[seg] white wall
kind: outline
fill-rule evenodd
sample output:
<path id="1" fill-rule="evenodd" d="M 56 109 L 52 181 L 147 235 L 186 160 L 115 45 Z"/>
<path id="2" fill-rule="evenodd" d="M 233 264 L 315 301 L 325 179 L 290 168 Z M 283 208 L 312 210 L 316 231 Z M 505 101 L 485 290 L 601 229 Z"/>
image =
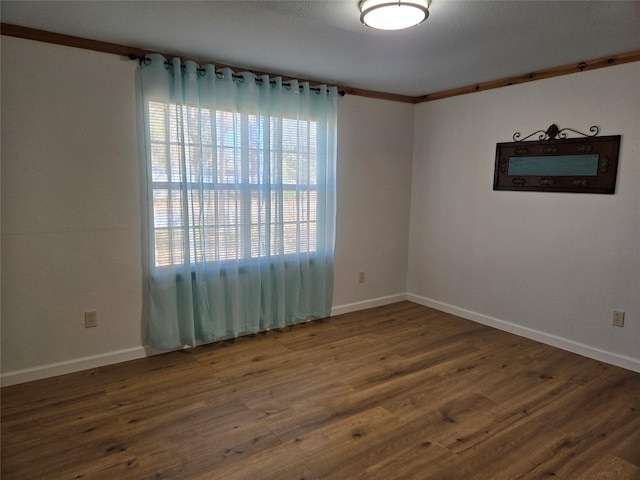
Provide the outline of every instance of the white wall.
<path id="1" fill-rule="evenodd" d="M 410 299 L 596 358 L 640 371 L 640 62 L 421 104 L 416 106 L 408 285 Z M 553 124 L 588 132 L 590 125 L 600 126 L 600 135 L 622 134 L 616 195 L 492 191 L 496 142 L 510 142 L 515 131 L 525 135 Z M 611 326 L 612 309 L 627 311 L 624 329 Z"/>
<path id="2" fill-rule="evenodd" d="M 378 299 L 378 304 L 404 299 L 406 291 L 412 147 L 414 105 L 352 96 L 346 96 L 340 101 L 338 116 L 339 128 L 338 151 L 338 193 L 337 236 L 335 262 L 337 271 L 334 294 L 334 314 L 373 306 L 372 299 Z M 358 272 L 365 272 L 365 283 L 358 284 Z"/>
<path id="3" fill-rule="evenodd" d="M 141 345 L 141 311 L 140 228 L 135 99 L 133 84 L 135 64 L 117 57 L 11 38 L 2 38 L 2 373 L 12 372 L 123 351 L 127 352 Z M 99 328 L 84 329 L 84 310 L 97 310 Z"/>
<path id="4" fill-rule="evenodd" d="M 2 216 L 2 293 L 1 368 L 3 385 L 79 370 L 145 355 L 141 329 L 141 295 L 139 177 L 135 92 L 135 62 L 110 55 L 2 36 L 2 170 L 1 174 Z M 334 310 L 338 313 L 403 298 L 406 288 L 413 112 L 412 105 L 347 96 L 339 101 L 338 200 Z M 84 310 L 98 310 L 98 328 L 84 329 Z M 358 284 L 358 271 L 366 272 L 366 284 Z"/>

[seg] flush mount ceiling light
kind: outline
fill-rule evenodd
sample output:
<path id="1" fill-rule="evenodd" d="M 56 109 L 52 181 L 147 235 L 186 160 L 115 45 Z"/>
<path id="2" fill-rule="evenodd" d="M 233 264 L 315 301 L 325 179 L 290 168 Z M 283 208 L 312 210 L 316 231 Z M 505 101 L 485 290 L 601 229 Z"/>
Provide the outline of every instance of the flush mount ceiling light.
<path id="1" fill-rule="evenodd" d="M 361 0 L 359 6 L 361 13 L 360 20 L 365 25 L 373 28 L 385 30 L 396 30 L 403 29 L 418 25 L 428 18 L 429 13 L 428 8 L 429 4 L 427 0 Z"/>

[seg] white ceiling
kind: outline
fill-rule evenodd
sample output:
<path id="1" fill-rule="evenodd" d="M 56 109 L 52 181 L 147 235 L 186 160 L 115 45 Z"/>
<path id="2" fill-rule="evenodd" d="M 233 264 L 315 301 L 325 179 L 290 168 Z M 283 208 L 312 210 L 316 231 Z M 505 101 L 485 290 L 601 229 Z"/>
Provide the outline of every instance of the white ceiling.
<path id="1" fill-rule="evenodd" d="M 2 22 L 188 57 L 210 60 L 251 69 L 374 91 L 416 96 L 617 54 L 640 50 L 640 1 L 432 0 L 429 19 L 419 27 L 397 32 L 377 31 L 363 26 L 359 20 L 358 0 L 243 1 L 1 1 L 0 12 Z"/>

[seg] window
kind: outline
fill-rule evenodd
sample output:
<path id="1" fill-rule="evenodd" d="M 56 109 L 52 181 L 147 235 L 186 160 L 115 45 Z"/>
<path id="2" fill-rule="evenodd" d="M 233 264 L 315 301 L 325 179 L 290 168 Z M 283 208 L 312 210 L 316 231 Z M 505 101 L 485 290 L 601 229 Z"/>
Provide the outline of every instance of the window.
<path id="1" fill-rule="evenodd" d="M 149 101 L 148 106 L 151 191 L 155 267 L 164 267 L 191 263 L 248 260 L 274 255 L 316 252 L 317 196 L 317 122 L 284 117 L 279 118 Z"/>
<path id="2" fill-rule="evenodd" d="M 257 75 L 250 72 L 235 74 L 232 70 L 149 54 L 140 62 L 139 81 L 144 133 L 143 240 L 144 308 L 147 343 L 155 348 L 170 349 L 266 330 L 329 316 L 332 308 L 336 202 L 337 88 L 323 85 L 310 87 L 309 83 Z"/>

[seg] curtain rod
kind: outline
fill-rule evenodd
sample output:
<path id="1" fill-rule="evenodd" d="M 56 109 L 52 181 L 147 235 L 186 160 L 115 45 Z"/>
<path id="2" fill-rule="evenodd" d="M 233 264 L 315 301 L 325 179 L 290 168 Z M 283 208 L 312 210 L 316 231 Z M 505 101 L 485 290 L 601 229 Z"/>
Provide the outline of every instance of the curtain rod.
<path id="1" fill-rule="evenodd" d="M 140 48 L 68 35 L 0 22 L 0 31 L 2 35 L 76 48 L 127 57 L 132 52 L 139 56 L 155 53 L 159 53 L 166 57 L 175 56 L 166 53 L 152 51 Z M 346 95 L 350 95 L 408 103 L 415 103 L 414 97 L 410 96 L 363 89 L 341 85 L 334 85 L 340 90 L 344 91 Z M 211 60 L 200 60 L 185 57 L 185 60 L 192 60 L 199 64 L 214 64 L 234 70 L 247 70 L 240 67 L 224 64 Z M 254 71 L 254 73 L 265 74 L 271 76 L 280 76 L 287 80 L 292 78 L 285 75 Z M 325 83 L 306 79 L 298 79 L 314 85 Z"/>
<path id="2" fill-rule="evenodd" d="M 141 64 L 148 64 L 147 61 L 151 61 L 145 55 L 141 56 L 137 55 L 134 53 L 130 53 L 127 57 L 131 60 L 136 60 Z M 244 81 L 244 75 L 240 74 L 232 73 L 232 78 L 235 80 L 240 80 Z M 206 69 L 202 68 L 198 63 L 198 67 L 196 70 L 200 76 L 205 75 Z M 321 88 L 310 86 L 309 89 L 317 93 L 321 93 Z M 224 75 L 218 70 L 214 71 L 218 78 L 223 78 Z M 290 88 L 292 84 L 288 81 L 282 83 L 283 86 Z M 345 96 L 346 92 L 343 90 L 338 90 L 338 96 Z M 262 78 L 255 78 L 255 82 L 260 84 L 264 83 Z M 164 64 L 167 68 L 173 64 L 165 60 Z M 272 85 L 277 84 L 273 79 L 268 82 Z M 181 64 L 182 68 L 184 68 L 186 64 L 182 61 Z M 299 88 L 304 89 L 301 85 Z"/>

